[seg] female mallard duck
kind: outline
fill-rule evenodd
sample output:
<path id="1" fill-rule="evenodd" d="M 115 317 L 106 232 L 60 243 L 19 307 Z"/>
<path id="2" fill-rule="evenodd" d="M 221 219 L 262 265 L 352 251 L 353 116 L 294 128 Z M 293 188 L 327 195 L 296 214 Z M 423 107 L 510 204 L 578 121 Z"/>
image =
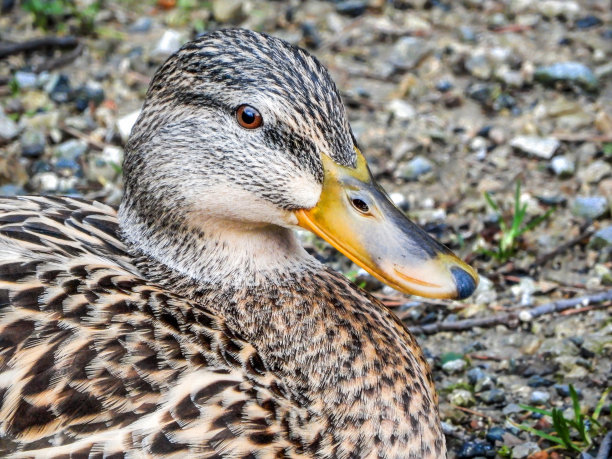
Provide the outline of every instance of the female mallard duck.
<path id="1" fill-rule="evenodd" d="M 299 225 L 314 231 L 375 276 L 397 289 L 430 297 L 466 298 L 476 287 L 477 273 L 397 211 L 374 181 L 356 144 L 337 90 L 323 66 L 309 54 L 278 39 L 243 30 L 216 31 L 184 46 L 155 75 L 125 151 L 125 194 L 118 213 L 106 205 L 69 198 L 45 197 L 2 198 L 0 205 L 0 455 L 15 458 L 85 457 L 370 458 L 441 458 L 445 453 L 432 378 L 416 341 L 400 321 L 378 301 L 305 253 L 291 231 Z"/>

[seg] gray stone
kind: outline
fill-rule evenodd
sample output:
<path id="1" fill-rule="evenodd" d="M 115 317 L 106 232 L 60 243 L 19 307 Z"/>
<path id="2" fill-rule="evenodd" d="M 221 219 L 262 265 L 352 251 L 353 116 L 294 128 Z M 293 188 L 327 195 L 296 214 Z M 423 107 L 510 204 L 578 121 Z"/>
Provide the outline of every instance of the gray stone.
<path id="1" fill-rule="evenodd" d="M 572 205 L 571 210 L 572 214 L 579 217 L 591 220 L 597 219 L 605 214 L 609 210 L 607 199 L 603 196 L 597 195 L 588 197 L 582 196 L 576 197 Z"/>
<path id="2" fill-rule="evenodd" d="M 31 158 L 36 158 L 41 156 L 44 152 L 46 140 L 45 135 L 42 131 L 34 129 L 26 129 L 22 134 L 20 138 L 21 148 L 23 156 Z"/>
<path id="3" fill-rule="evenodd" d="M 462 359 L 457 359 L 446 362 L 442 366 L 442 368 L 446 373 L 451 374 L 458 373 L 464 370 L 467 365 L 466 361 Z"/>
<path id="4" fill-rule="evenodd" d="M 400 99 L 393 99 L 389 104 L 389 108 L 396 118 L 400 120 L 411 120 L 416 116 L 416 112 L 414 108 L 408 103 Z"/>
<path id="5" fill-rule="evenodd" d="M 537 405 L 541 405 L 545 404 L 549 401 L 550 397 L 549 393 L 545 391 L 533 391 L 530 397 L 530 403 Z"/>
<path id="6" fill-rule="evenodd" d="M 36 74 L 31 72 L 23 71 L 17 71 L 14 75 L 15 80 L 20 89 L 27 89 L 36 88 L 38 84 L 38 78 Z"/>
<path id="7" fill-rule="evenodd" d="M 168 29 L 164 33 L 158 42 L 153 53 L 154 55 L 165 56 L 169 55 L 173 53 L 179 49 L 182 44 L 183 40 L 182 34 L 176 30 Z"/>
<path id="8" fill-rule="evenodd" d="M 606 162 L 602 160 L 595 160 L 585 168 L 579 171 L 577 175 L 580 180 L 584 183 L 598 183 L 605 177 L 612 174 L 612 166 Z"/>
<path id="9" fill-rule="evenodd" d="M 409 36 L 400 38 L 395 44 L 390 54 L 389 61 L 394 67 L 400 70 L 408 70 L 417 66 L 425 56 L 427 56 L 432 50 L 430 42 L 422 38 Z"/>
<path id="10" fill-rule="evenodd" d="M 573 84 L 579 86 L 588 91 L 596 91 L 599 86 L 599 81 L 591 70 L 586 66 L 578 62 L 562 62 L 540 67 L 535 70 L 534 77 L 536 80 L 545 84 L 553 84 L 558 83 Z"/>
<path id="11" fill-rule="evenodd" d="M 506 398 L 504 391 L 500 389 L 493 389 L 481 392 L 478 396 L 484 403 L 489 404 L 497 404 L 505 402 Z"/>
<path id="12" fill-rule="evenodd" d="M 52 192 L 57 190 L 60 182 L 58 177 L 55 173 L 51 172 L 42 172 L 34 175 L 31 179 L 31 183 L 32 187 L 41 192 Z"/>
<path id="13" fill-rule="evenodd" d="M 550 159 L 561 144 L 557 139 L 550 137 L 544 138 L 533 136 L 517 136 L 511 140 L 510 144 L 512 147 L 530 155 L 546 159 Z"/>
<path id="14" fill-rule="evenodd" d="M 422 156 L 417 156 L 402 166 L 399 172 L 399 176 L 407 180 L 417 180 L 421 176 L 433 170 L 433 163 L 426 158 Z"/>
<path id="15" fill-rule="evenodd" d="M 515 446 L 512 450 L 512 455 L 513 459 L 519 459 L 526 458 L 532 454 L 540 451 L 538 444 L 534 442 L 526 442 Z"/>
<path id="16" fill-rule="evenodd" d="M 475 404 L 475 400 L 474 397 L 470 391 L 463 389 L 456 389 L 448 395 L 448 401 L 452 404 L 463 407 L 471 406 Z"/>
<path id="17" fill-rule="evenodd" d="M 218 22 L 223 23 L 233 23 L 235 24 L 241 21 L 245 18 L 245 12 L 243 8 L 243 0 L 214 0 L 212 4 L 212 11 L 214 19 Z"/>
<path id="18" fill-rule="evenodd" d="M 152 25 L 152 19 L 146 16 L 142 16 L 132 23 L 128 29 L 129 33 L 144 33 L 149 31 Z"/>
<path id="19" fill-rule="evenodd" d="M 465 62 L 465 68 L 475 77 L 483 80 L 487 80 L 491 77 L 492 73 L 492 68 L 488 58 L 484 53 L 475 53 L 468 58 Z"/>
<path id="20" fill-rule="evenodd" d="M 0 108 L 0 140 L 4 140 L 6 141 L 11 140 L 17 137 L 20 131 L 19 127 L 15 121 L 14 121 L 5 114 L 1 106 Z"/>
<path id="21" fill-rule="evenodd" d="M 542 343 L 539 349 L 539 353 L 546 356 L 560 356 L 564 355 L 575 356 L 579 354 L 579 349 L 571 340 L 567 339 L 551 338 L 546 338 Z"/>
<path id="22" fill-rule="evenodd" d="M 57 146 L 54 151 L 57 156 L 64 159 L 74 160 L 86 152 L 88 147 L 87 143 L 85 141 L 76 139 L 71 139 Z"/>
<path id="23" fill-rule="evenodd" d="M 555 174 L 556 175 L 563 178 L 572 176 L 575 171 L 575 163 L 571 159 L 566 156 L 557 156 L 552 159 L 550 163 L 550 167 Z"/>
<path id="24" fill-rule="evenodd" d="M 595 250 L 600 250 L 606 248 L 612 248 L 612 225 L 600 229 L 594 233 L 589 242 L 589 247 Z"/>
<path id="25" fill-rule="evenodd" d="M 511 403 L 507 405 L 501 410 L 504 415 L 508 415 L 512 414 L 519 413 L 524 410 L 517 404 L 515 403 Z"/>

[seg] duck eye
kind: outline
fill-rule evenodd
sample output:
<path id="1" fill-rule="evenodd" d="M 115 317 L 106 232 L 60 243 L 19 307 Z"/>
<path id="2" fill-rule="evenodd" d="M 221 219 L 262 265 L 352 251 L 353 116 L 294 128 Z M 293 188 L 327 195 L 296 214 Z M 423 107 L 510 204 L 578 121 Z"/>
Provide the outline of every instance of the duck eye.
<path id="1" fill-rule="evenodd" d="M 355 208 L 360 212 L 366 215 L 369 211 L 369 206 L 362 200 L 358 198 L 354 198 L 356 199 L 352 199 L 352 203 Z"/>
<path id="2" fill-rule="evenodd" d="M 243 127 L 247 129 L 256 129 L 262 125 L 263 119 L 261 115 L 258 110 L 251 106 L 247 105 L 242 105 L 237 108 L 236 115 L 238 123 Z"/>

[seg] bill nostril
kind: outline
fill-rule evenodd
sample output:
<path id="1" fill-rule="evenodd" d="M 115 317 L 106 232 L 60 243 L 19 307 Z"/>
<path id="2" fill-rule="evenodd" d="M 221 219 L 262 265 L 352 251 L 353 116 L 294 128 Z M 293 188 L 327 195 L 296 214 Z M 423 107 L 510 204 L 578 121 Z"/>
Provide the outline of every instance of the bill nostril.
<path id="1" fill-rule="evenodd" d="M 457 290 L 457 299 L 464 299 L 470 296 L 475 290 L 477 285 L 475 280 L 469 273 L 464 270 L 456 266 L 451 268 L 451 272 L 455 281 L 456 286 Z"/>

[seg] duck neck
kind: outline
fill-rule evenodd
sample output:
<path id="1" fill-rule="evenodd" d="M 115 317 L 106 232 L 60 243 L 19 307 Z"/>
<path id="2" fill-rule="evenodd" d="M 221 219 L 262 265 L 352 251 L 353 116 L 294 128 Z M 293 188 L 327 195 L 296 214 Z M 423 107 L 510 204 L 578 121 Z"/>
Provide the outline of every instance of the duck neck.
<path id="1" fill-rule="evenodd" d="M 232 290 L 270 285 L 282 285 L 304 272 L 315 267 L 319 263 L 303 249 L 292 230 L 269 224 L 251 224 L 208 217 L 187 218 L 176 215 L 159 217 L 153 222 L 132 212 L 122 206 L 120 210 L 120 225 L 124 239 L 137 258 L 137 265 L 146 277 L 180 294 L 194 298 L 194 291 L 219 290 Z"/>

